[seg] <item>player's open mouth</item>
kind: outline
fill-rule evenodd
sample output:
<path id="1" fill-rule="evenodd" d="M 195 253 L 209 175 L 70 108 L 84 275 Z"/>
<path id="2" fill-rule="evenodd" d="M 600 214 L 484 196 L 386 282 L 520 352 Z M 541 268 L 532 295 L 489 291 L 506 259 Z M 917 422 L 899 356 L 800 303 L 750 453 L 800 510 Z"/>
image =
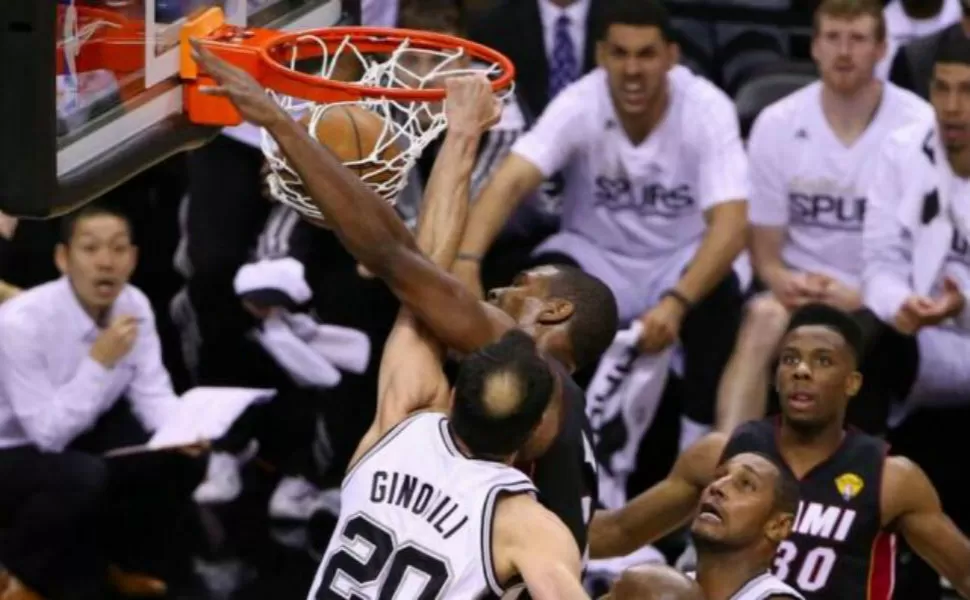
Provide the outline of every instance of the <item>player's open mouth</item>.
<path id="1" fill-rule="evenodd" d="M 788 395 L 788 402 L 789 406 L 797 410 L 802 410 L 810 408 L 815 404 L 815 395 L 805 392 L 796 392 Z"/>
<path id="2" fill-rule="evenodd" d="M 707 502 L 703 502 L 700 506 L 697 519 L 700 520 L 715 523 L 723 523 L 723 519 L 718 508 L 713 503 Z"/>
<path id="3" fill-rule="evenodd" d="M 966 136 L 967 132 L 967 128 L 965 126 L 957 125 L 943 125 L 942 130 L 944 139 L 959 139 Z"/>
<path id="4" fill-rule="evenodd" d="M 645 96 L 645 86 L 640 81 L 630 81 L 622 83 L 621 91 L 624 98 L 627 102 L 638 103 L 644 100 Z"/>

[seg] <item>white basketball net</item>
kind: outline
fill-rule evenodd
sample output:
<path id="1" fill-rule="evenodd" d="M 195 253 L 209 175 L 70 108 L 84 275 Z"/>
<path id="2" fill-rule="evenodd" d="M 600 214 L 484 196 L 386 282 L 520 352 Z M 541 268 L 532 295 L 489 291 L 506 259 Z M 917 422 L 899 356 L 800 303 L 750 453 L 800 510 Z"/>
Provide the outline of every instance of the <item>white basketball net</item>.
<path id="1" fill-rule="evenodd" d="M 362 180 L 391 205 L 395 205 L 398 196 L 407 183 L 409 173 L 425 148 L 446 129 L 447 123 L 441 103 L 400 100 L 384 97 L 326 104 L 319 104 L 279 94 L 269 89 L 269 94 L 292 115 L 307 118 L 309 133 L 317 140 L 317 125 L 327 112 L 348 105 L 360 106 L 378 115 L 384 122 L 384 127 L 370 154 L 356 161 L 345 162 L 346 166 L 363 175 Z M 412 47 L 410 40 L 405 40 L 389 55 L 363 55 L 349 36 L 344 38 L 335 51 L 330 54 L 324 41 L 311 35 L 298 38 L 297 43 L 318 43 L 323 53 L 322 65 L 314 75 L 331 79 L 340 61 L 348 62 L 351 56 L 362 69 L 363 75 L 356 84 L 387 89 L 439 89 L 441 80 L 450 76 L 482 73 L 492 79 L 502 73 L 499 64 L 482 64 L 466 65 L 464 48 L 430 50 Z M 267 177 L 268 189 L 274 199 L 290 206 L 305 216 L 322 222 L 323 216 L 306 193 L 299 176 L 284 158 L 272 136 L 262 130 L 262 146 L 269 170 Z M 296 48 L 288 67 L 296 70 Z M 382 159 L 386 155 L 394 156 L 389 160 Z"/>

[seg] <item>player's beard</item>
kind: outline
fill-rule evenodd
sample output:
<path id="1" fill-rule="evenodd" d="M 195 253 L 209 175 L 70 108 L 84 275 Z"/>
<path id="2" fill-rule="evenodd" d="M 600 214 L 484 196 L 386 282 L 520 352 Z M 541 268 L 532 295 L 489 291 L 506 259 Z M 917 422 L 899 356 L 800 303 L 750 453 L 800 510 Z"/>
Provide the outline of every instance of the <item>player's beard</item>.
<path id="1" fill-rule="evenodd" d="M 730 543 L 722 540 L 716 539 L 702 533 L 692 533 L 691 538 L 696 549 L 698 556 L 697 562 L 701 562 L 701 556 L 705 554 L 710 555 L 718 555 L 732 552 L 736 549 L 736 545 Z"/>

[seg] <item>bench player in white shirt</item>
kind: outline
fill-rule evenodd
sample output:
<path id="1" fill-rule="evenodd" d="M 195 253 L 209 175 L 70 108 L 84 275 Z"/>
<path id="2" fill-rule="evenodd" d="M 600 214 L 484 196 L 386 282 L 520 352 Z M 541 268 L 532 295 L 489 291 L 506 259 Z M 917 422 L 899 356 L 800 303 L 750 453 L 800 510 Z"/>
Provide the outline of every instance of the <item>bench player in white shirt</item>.
<path id="1" fill-rule="evenodd" d="M 442 370 L 444 347 L 430 336 L 407 309 L 402 310 L 385 347 L 381 365 L 376 418 L 352 459 L 341 489 L 341 516 L 307 598 L 315 600 L 329 598 L 477 598 L 501 595 L 520 577 L 534 598 L 560 599 L 587 598 L 579 582 L 581 563 L 579 551 L 567 528 L 535 499 L 535 487 L 523 473 L 510 466 L 519 450 L 542 422 L 558 384 L 555 375 L 527 333 L 515 330 L 464 358 L 452 392 Z M 417 244 L 437 265 L 451 265 L 464 224 L 472 159 L 459 149 L 466 145 L 468 133 L 488 111 L 493 96 L 485 79 L 458 78 L 447 83 L 449 131 L 431 176 L 418 228 Z"/>
<path id="2" fill-rule="evenodd" d="M 685 352 L 685 417 L 706 427 L 712 422 L 716 387 L 737 330 L 742 304 L 740 284 L 731 267 L 744 247 L 746 235 L 747 164 L 733 102 L 712 83 L 677 65 L 679 55 L 668 13 L 658 0 L 613 1 L 604 6 L 604 32 L 597 44 L 598 68 L 567 88 L 552 101 L 533 128 L 519 140 L 473 206 L 454 272 L 468 285 L 481 290 L 479 262 L 518 205 L 556 171 L 564 174 L 561 230 L 535 249 L 534 262 L 572 262 L 609 285 L 616 297 L 621 325 L 642 320 L 641 351 L 657 354 L 680 339 Z"/>
<path id="3" fill-rule="evenodd" d="M 966 90 L 970 89 L 970 39 L 956 34 L 941 39 L 932 74 L 930 96 L 937 118 L 900 130 L 888 139 L 877 158 L 876 175 L 869 190 L 870 208 L 864 228 L 864 296 L 867 305 L 886 323 L 903 336 L 889 334 L 889 338 L 900 338 L 910 346 L 913 365 L 897 363 L 894 368 L 910 371 L 910 376 L 893 399 L 906 401 L 906 411 L 919 404 L 970 404 L 970 312 L 966 299 L 970 285 L 970 247 L 958 217 L 970 210 L 970 101 Z"/>
<path id="4" fill-rule="evenodd" d="M 874 78 L 874 67 L 885 52 L 885 29 L 879 0 L 824 0 L 816 11 L 812 53 L 821 75 L 820 79 L 766 108 L 756 119 L 748 144 L 752 183 L 749 211 L 752 260 L 760 282 L 768 289 L 750 300 L 746 316 L 718 393 L 718 427 L 727 432 L 747 420 L 764 416 L 771 359 L 787 325 L 791 309 L 818 300 L 847 311 L 861 309 L 862 230 L 867 201 L 866 192 L 874 177 L 875 157 L 889 135 L 901 126 L 931 118 L 930 106 L 910 92 Z"/>

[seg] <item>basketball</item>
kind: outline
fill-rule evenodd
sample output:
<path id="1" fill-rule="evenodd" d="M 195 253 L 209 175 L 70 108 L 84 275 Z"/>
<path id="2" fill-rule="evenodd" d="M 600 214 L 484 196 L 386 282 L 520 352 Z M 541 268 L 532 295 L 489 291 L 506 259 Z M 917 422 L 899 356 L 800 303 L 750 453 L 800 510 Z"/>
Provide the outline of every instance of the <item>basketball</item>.
<path id="1" fill-rule="evenodd" d="M 392 143 L 387 144 L 373 159 L 369 160 L 381 140 L 385 125 L 381 116 L 365 108 L 351 104 L 330 106 L 320 117 L 317 123 L 314 137 L 331 151 L 336 157 L 359 177 L 375 189 L 392 178 L 398 170 L 386 168 L 386 161 L 392 160 L 400 154 L 400 148 Z M 289 169 L 277 171 L 280 183 L 301 197 L 308 198 L 308 194 L 294 171 Z M 326 227 L 325 222 L 299 211 L 305 219 L 319 226 Z M 309 128 L 312 119 L 309 113 L 300 119 L 301 124 Z M 264 176 L 273 172 L 265 165 Z M 269 197 L 268 186 L 263 193 Z"/>
<path id="2" fill-rule="evenodd" d="M 393 160 L 401 151 L 393 144 L 388 144 L 375 156 L 373 161 L 357 163 L 370 157 L 379 143 L 384 142 L 381 138 L 385 127 L 385 121 L 381 116 L 365 108 L 351 104 L 334 106 L 323 113 L 317 123 L 315 138 L 329 148 L 343 163 L 347 165 L 362 179 L 373 185 L 378 185 L 385 182 L 395 174 L 394 170 L 384 168 L 387 161 Z M 303 124 L 310 124 L 308 117 Z"/>

